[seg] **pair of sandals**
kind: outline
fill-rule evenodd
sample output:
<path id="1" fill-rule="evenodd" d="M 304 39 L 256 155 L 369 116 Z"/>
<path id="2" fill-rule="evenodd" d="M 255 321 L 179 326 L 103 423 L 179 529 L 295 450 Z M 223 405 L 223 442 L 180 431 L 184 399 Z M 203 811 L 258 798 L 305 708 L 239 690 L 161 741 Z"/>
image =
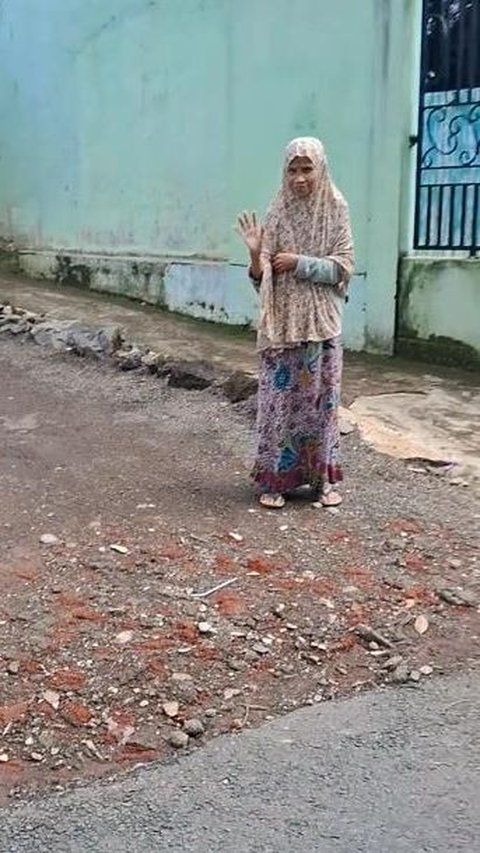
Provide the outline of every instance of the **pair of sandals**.
<path id="1" fill-rule="evenodd" d="M 327 508 L 330 507 L 339 507 L 343 500 L 342 497 L 331 485 L 323 488 L 321 495 L 318 498 L 318 502 Z M 285 497 L 281 494 L 262 494 L 259 498 L 259 502 L 262 507 L 270 509 L 280 509 L 284 508 L 286 501 Z"/>

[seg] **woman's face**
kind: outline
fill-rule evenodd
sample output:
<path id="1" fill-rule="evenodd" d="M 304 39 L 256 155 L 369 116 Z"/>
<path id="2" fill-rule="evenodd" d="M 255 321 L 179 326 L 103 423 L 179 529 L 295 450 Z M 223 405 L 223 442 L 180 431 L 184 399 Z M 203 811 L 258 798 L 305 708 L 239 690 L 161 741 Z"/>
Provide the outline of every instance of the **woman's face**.
<path id="1" fill-rule="evenodd" d="M 287 179 L 289 190 L 296 196 L 300 198 L 305 198 L 311 195 L 316 188 L 317 181 L 314 166 L 311 160 L 305 156 L 296 156 L 289 164 L 287 168 Z"/>

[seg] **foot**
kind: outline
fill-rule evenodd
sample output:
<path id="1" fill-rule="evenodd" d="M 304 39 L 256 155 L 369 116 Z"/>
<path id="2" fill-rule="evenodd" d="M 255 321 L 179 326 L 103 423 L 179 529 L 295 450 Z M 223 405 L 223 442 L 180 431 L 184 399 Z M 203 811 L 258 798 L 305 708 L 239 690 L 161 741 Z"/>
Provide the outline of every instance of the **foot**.
<path id="1" fill-rule="evenodd" d="M 321 504 L 325 507 L 337 507 L 342 504 L 343 499 L 341 495 L 336 491 L 332 488 L 328 488 L 330 489 L 324 491 L 320 499 Z"/>
<path id="2" fill-rule="evenodd" d="M 263 507 L 271 509 L 280 509 L 284 507 L 286 502 L 284 497 L 280 494 L 262 494 L 259 499 L 259 502 Z"/>

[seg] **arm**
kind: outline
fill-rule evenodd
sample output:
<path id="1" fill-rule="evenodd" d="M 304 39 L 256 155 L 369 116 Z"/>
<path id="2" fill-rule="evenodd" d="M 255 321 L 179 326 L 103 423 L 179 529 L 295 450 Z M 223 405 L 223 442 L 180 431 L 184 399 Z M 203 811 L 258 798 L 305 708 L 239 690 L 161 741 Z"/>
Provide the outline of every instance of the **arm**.
<path id="1" fill-rule="evenodd" d="M 335 227 L 335 240 L 327 257 L 318 258 L 305 256 L 298 256 L 294 274 L 299 279 L 307 280 L 316 284 L 323 284 L 334 288 L 336 293 L 347 299 L 348 284 L 354 270 L 354 259 L 353 242 L 348 207 L 342 196 L 338 198 L 337 219 Z"/>
<path id="2" fill-rule="evenodd" d="M 341 272 L 338 265 L 332 260 L 328 258 L 317 258 L 308 256 L 300 255 L 294 272 L 295 277 L 316 284 L 323 284 L 333 286 L 339 285 L 341 278 Z"/>
<path id="3" fill-rule="evenodd" d="M 250 279 L 256 290 L 260 288 L 263 275 L 263 263 L 261 253 L 256 251 L 250 251 L 250 262 L 248 272 Z"/>

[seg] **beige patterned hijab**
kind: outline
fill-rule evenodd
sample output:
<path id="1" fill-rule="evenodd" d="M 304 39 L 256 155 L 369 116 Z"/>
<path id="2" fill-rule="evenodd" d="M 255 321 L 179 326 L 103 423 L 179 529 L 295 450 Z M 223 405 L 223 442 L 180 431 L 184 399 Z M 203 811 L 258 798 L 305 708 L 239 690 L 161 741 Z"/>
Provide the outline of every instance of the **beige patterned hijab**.
<path id="1" fill-rule="evenodd" d="M 261 289 L 261 312 L 259 328 L 259 348 L 289 346 L 310 340 L 324 340 L 339 333 L 341 314 L 339 295 L 345 295 L 354 264 L 352 237 L 347 203 L 331 179 L 323 145 L 317 138 L 305 137 L 295 139 L 288 145 L 285 154 L 282 186 L 268 210 L 265 222 L 265 234 L 262 254 L 263 274 Z M 272 268 L 272 258 L 278 251 L 330 259 L 337 264 L 341 272 L 340 285 L 335 288 L 297 280 L 291 272 L 275 275 Z M 288 167 L 296 157 L 308 157 L 314 166 L 316 189 L 308 198 L 298 198 L 289 190 Z"/>

